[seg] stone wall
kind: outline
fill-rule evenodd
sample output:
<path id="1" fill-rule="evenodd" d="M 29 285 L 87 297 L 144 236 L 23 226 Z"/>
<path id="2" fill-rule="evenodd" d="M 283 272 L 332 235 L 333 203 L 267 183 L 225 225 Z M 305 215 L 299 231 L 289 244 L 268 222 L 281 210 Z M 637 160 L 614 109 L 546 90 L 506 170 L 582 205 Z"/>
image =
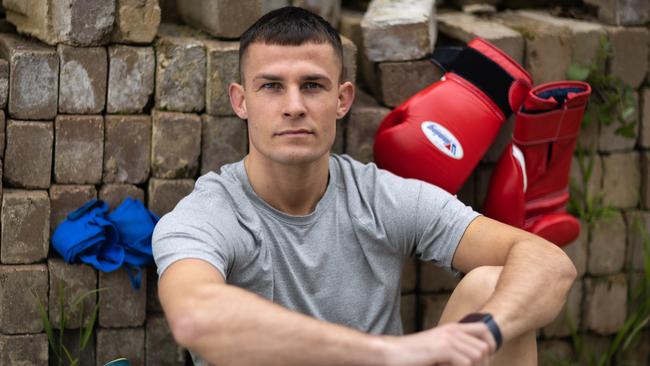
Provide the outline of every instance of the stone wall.
<path id="1" fill-rule="evenodd" d="M 91 198 L 104 199 L 113 208 L 127 196 L 138 198 L 158 215 L 163 215 L 192 190 L 196 177 L 242 158 L 248 149 L 245 125 L 230 110 L 226 87 L 237 79 L 237 37 L 253 20 L 271 9 L 289 4 L 290 0 L 238 1 L 215 1 L 213 7 L 201 7 L 207 0 L 87 0 L 2 0 L 7 19 L 0 21 L 0 150 L 3 182 L 0 230 L 0 364 L 47 365 L 48 345 L 34 295 L 47 302 L 50 315 L 56 319 L 59 283 L 66 287 L 65 301 L 89 289 L 104 288 L 86 307 L 99 303 L 98 327 L 82 358 L 82 365 L 99 365 L 118 356 L 129 357 L 134 365 L 180 365 L 186 362 L 184 351 L 174 344 L 157 299 L 155 270 L 148 267 L 141 291 L 132 290 L 126 272 L 100 273 L 86 265 L 66 265 L 50 247 L 50 234 L 69 212 Z M 436 45 L 466 41 L 480 35 L 504 50 L 531 71 L 536 83 L 562 80 L 571 62 L 590 63 L 595 56 L 599 37 L 606 36 L 614 48 L 607 69 L 635 90 L 639 106 L 638 140 L 621 139 L 609 128 L 593 127 L 582 132 L 581 141 L 597 141 L 598 154 L 591 188 L 604 192 L 605 201 L 617 209 L 614 218 L 584 227 L 580 238 L 566 249 L 578 268 L 580 277 L 570 294 L 567 307 L 555 322 L 541 330 L 539 350 L 565 356 L 572 352 L 566 316 L 584 333 L 588 348 L 601 349 L 621 326 L 628 308 L 626 291 L 644 269 L 640 257 L 640 236 L 631 223 L 638 217 L 650 229 L 650 194 L 647 164 L 650 145 L 649 33 L 647 9 L 630 14 L 631 1 L 612 1 L 623 5 L 611 7 L 610 1 L 590 0 L 602 21 L 579 21 L 553 16 L 543 11 L 505 11 L 481 17 L 453 10 L 435 9 L 433 0 L 409 1 L 421 10 L 398 19 L 380 19 L 391 2 L 376 0 L 364 17 L 368 1 L 323 1 L 292 1 L 310 9 L 337 25 L 344 38 L 346 76 L 360 86 L 357 101 L 338 129 L 334 152 L 347 153 L 364 162 L 372 161 L 373 134 L 384 116 L 393 108 L 443 75 L 425 57 Z M 458 279 L 429 264 L 408 261 L 402 280 L 402 312 L 405 331 L 412 332 L 433 326 Z M 514 124 L 510 119 L 458 197 L 480 211 L 493 165 L 509 140 Z M 633 355 L 640 365 L 650 362 L 650 330 L 646 328 Z M 79 318 L 71 317 L 64 341 L 71 346 L 79 336 Z M 391 8 L 388 14 L 399 14 L 400 9 Z"/>

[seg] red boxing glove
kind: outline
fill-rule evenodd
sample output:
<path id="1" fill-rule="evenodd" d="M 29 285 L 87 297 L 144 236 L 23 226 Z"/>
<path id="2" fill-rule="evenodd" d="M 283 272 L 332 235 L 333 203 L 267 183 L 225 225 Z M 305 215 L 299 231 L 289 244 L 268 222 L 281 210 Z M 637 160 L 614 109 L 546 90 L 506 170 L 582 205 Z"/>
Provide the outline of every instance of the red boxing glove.
<path id="1" fill-rule="evenodd" d="M 420 179 L 438 186 L 453 194 L 458 191 L 491 144 L 502 124 L 512 112 L 518 110 L 531 86 L 531 77 L 522 67 L 500 50 L 484 40 L 478 38 L 471 41 L 468 46 L 445 55 L 449 60 L 442 62 L 447 71 L 443 78 L 415 95 L 391 112 L 382 122 L 375 137 L 374 158 L 378 166 L 403 177 Z"/>
<path id="2" fill-rule="evenodd" d="M 486 216 L 523 229 L 538 235 L 560 246 L 570 243 L 578 237 L 580 228 L 578 220 L 566 213 L 565 208 L 569 198 L 568 187 L 571 160 L 586 105 L 591 92 L 589 84 L 583 82 L 563 81 L 538 86 L 530 91 L 522 108 L 517 114 L 513 136 L 513 141 L 505 150 L 493 171 L 483 212 Z"/>

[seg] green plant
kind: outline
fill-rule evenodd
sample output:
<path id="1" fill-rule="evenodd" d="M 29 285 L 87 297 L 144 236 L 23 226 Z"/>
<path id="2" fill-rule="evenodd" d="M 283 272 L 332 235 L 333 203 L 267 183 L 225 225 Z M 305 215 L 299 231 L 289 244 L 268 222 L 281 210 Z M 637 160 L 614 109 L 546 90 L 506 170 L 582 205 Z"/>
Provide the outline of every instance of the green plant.
<path id="1" fill-rule="evenodd" d="M 93 333 L 97 317 L 99 306 L 97 301 L 88 314 L 85 309 L 84 300 L 91 296 L 95 295 L 102 289 L 95 289 L 84 292 L 74 298 L 68 307 L 65 306 L 65 291 L 62 282 L 59 282 L 58 291 L 58 302 L 56 305 L 59 311 L 58 322 L 58 329 L 54 328 L 45 305 L 43 301 L 34 293 L 39 309 L 39 313 L 45 329 L 51 353 L 55 358 L 54 364 L 58 366 L 62 366 L 66 364 L 69 366 L 77 366 L 82 352 L 87 346 Z M 80 316 L 81 323 L 76 355 L 68 349 L 64 343 L 64 337 L 65 327 L 69 322 L 71 317 L 77 314 L 81 315 Z"/>

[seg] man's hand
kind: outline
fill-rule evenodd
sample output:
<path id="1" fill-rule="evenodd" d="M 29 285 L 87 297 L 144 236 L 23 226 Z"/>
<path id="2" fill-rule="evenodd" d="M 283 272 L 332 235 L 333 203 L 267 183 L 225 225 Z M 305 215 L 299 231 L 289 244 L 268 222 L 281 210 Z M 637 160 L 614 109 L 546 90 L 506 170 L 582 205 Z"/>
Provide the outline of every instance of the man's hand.
<path id="1" fill-rule="evenodd" d="M 496 351 L 496 343 L 487 326 L 483 323 L 449 323 L 441 326 L 414 334 L 401 337 L 385 337 L 390 344 L 389 364 L 399 366 L 460 365 L 464 366 L 477 365 L 487 365 L 491 356 Z"/>

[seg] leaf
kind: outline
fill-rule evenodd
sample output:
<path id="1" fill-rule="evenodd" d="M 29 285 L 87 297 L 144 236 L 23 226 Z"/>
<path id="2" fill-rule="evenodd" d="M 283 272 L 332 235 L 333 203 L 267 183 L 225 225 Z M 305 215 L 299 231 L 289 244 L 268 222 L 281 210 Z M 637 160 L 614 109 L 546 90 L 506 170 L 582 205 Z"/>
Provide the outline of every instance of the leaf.
<path id="1" fill-rule="evenodd" d="M 578 64 L 572 63 L 567 71 L 566 75 L 568 80 L 586 81 L 590 74 L 590 68 Z"/>
<path id="2" fill-rule="evenodd" d="M 628 106 L 628 107 L 624 109 L 624 110 L 621 114 L 621 120 L 622 118 L 625 122 L 626 121 L 632 117 L 635 113 L 636 112 L 636 108 L 633 106 Z"/>

